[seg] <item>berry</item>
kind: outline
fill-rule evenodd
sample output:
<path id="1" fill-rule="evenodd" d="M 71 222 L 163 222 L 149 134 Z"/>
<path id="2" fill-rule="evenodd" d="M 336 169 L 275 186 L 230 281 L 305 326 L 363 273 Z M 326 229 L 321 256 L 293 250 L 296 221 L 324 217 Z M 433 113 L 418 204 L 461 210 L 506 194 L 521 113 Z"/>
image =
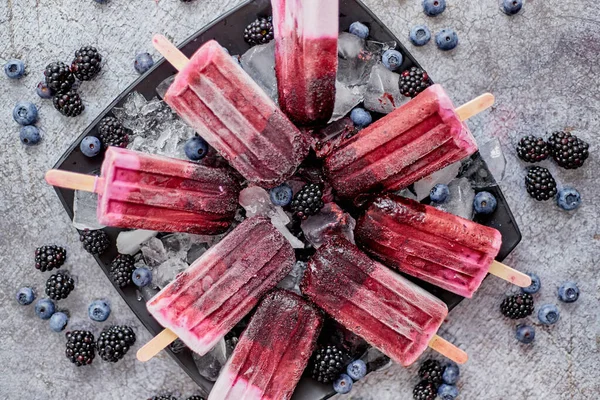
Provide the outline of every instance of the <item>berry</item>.
<path id="1" fill-rule="evenodd" d="M 284 183 L 272 189 L 269 191 L 271 202 L 276 206 L 286 207 L 292 201 L 293 195 L 292 188 L 288 184 Z"/>
<path id="2" fill-rule="evenodd" d="M 445 184 L 437 184 L 431 189 L 430 194 L 430 200 L 436 203 L 442 203 L 446 202 L 449 196 L 450 195 L 448 186 Z"/>
<path id="3" fill-rule="evenodd" d="M 549 170 L 543 167 L 535 166 L 529 168 L 525 181 L 527 191 L 531 197 L 539 201 L 544 201 L 552 198 L 557 195 L 556 182 L 549 171 Z"/>
<path id="4" fill-rule="evenodd" d="M 108 116 L 101 120 L 98 126 L 98 130 L 102 144 L 106 148 L 110 146 L 121 147 L 126 147 L 129 142 L 128 132 L 123 126 L 116 118 Z"/>
<path id="5" fill-rule="evenodd" d="M 427 26 L 423 25 L 417 25 L 412 28 L 409 33 L 409 38 L 412 43 L 416 46 L 423 46 L 429 42 L 431 38 L 431 33 Z"/>
<path id="6" fill-rule="evenodd" d="M 521 9 L 523 5 L 523 0 L 503 0 L 502 9 L 507 15 L 513 15 L 518 13 Z"/>
<path id="7" fill-rule="evenodd" d="M 352 362 L 348 365 L 346 371 L 348 376 L 349 376 L 354 380 L 356 381 L 361 379 L 366 376 L 367 372 L 367 367 L 364 361 L 363 361 L 359 359 Z"/>
<path id="8" fill-rule="evenodd" d="M 413 390 L 413 399 L 418 400 L 434 400 L 437 394 L 435 386 L 430 382 L 425 380 L 418 383 Z"/>
<path id="9" fill-rule="evenodd" d="M 88 81 L 95 77 L 100 72 L 102 57 L 95 47 L 89 46 L 84 46 L 75 52 L 75 57 L 71 65 L 71 70 L 75 77 L 81 81 Z"/>
<path id="10" fill-rule="evenodd" d="M 440 14 L 445 10 L 446 6 L 446 1 L 444 0 L 423 0 L 422 4 L 423 6 L 424 12 L 429 16 L 435 16 Z"/>
<path id="11" fill-rule="evenodd" d="M 541 287 L 541 283 L 540 279 L 536 274 L 527 272 L 529 273 L 525 273 L 530 277 L 532 282 L 530 286 L 522 288 L 521 289 L 522 293 L 532 294 L 536 293 L 539 291 Z"/>
<path id="12" fill-rule="evenodd" d="M 75 79 L 71 71 L 69 66 L 64 63 L 60 62 L 53 62 L 47 66 L 44 72 L 45 80 L 48 87 L 52 90 L 56 92 L 65 92 L 70 90 L 75 81 Z"/>
<path id="13" fill-rule="evenodd" d="M 143 267 L 139 267 L 141 268 L 136 268 L 132 274 L 132 280 L 135 285 L 139 287 L 143 287 L 148 285 L 151 283 L 152 279 L 152 271 L 147 268 Z"/>
<path id="14" fill-rule="evenodd" d="M 543 138 L 530 135 L 521 139 L 518 144 L 516 150 L 517 150 L 517 154 L 522 161 L 534 163 L 544 160 L 548 158 L 550 154 L 550 148 Z"/>
<path id="15" fill-rule="evenodd" d="M 79 238 L 84 248 L 88 253 L 93 254 L 101 254 L 105 252 L 110 246 L 110 241 L 107 234 L 102 230 L 92 230 L 86 229 L 79 232 Z"/>
<path id="16" fill-rule="evenodd" d="M 149 69 L 153 67 L 154 63 L 154 61 L 152 57 L 149 53 L 145 52 L 146 53 L 141 53 L 135 56 L 134 67 L 136 71 L 140 74 L 142 74 L 146 73 Z"/>
<path id="17" fill-rule="evenodd" d="M 20 131 L 20 141 L 25 145 L 31 146 L 37 144 L 41 141 L 41 137 L 40 132 L 38 128 L 32 125 L 23 126 Z"/>
<path id="18" fill-rule="evenodd" d="M 66 345 L 66 357 L 71 360 L 71 362 L 79 366 L 87 365 L 91 364 L 95 356 L 95 341 L 94 336 L 91 332 L 82 330 L 74 330 L 66 333 L 67 342 Z"/>
<path id="19" fill-rule="evenodd" d="M 439 397 L 443 400 L 455 400 L 458 395 L 458 390 L 455 385 L 442 384 L 439 388 L 437 393 Z"/>
<path id="20" fill-rule="evenodd" d="M 131 327 L 125 326 L 112 326 L 108 327 L 105 327 L 99 336 L 96 344 L 96 348 L 100 357 L 105 361 L 112 362 L 116 362 L 122 359 L 136 341 L 136 336 Z"/>
<path id="21" fill-rule="evenodd" d="M 264 44 L 270 42 L 274 37 L 272 19 L 273 18 L 269 16 L 268 18 L 258 18 L 253 22 L 246 27 L 244 33 L 244 39 L 248 44 L 253 45 Z"/>
<path id="22" fill-rule="evenodd" d="M 444 371 L 442 375 L 442 379 L 443 383 L 450 385 L 454 385 L 458 381 L 460 373 L 459 366 L 454 362 L 450 361 L 444 366 Z"/>
<path id="23" fill-rule="evenodd" d="M 515 335 L 517 340 L 525 344 L 529 344 L 530 343 L 534 340 L 535 336 L 535 330 L 532 326 L 524 324 L 519 324 L 516 328 L 516 333 Z"/>
<path id="24" fill-rule="evenodd" d="M 533 299 L 531 295 L 526 293 L 520 293 L 515 295 L 506 297 L 501 304 L 501 310 L 502 314 L 511 319 L 519 319 L 523 318 L 532 314 L 534 309 L 534 304 Z"/>
<path id="25" fill-rule="evenodd" d="M 32 103 L 27 101 L 23 101 L 16 104 L 13 110 L 13 119 L 19 124 L 24 126 L 33 124 L 37 121 L 38 117 L 38 112 L 37 107 Z"/>
<path id="26" fill-rule="evenodd" d="M 95 0 L 97 3 L 102 4 L 107 4 L 109 0 Z"/>
<path id="27" fill-rule="evenodd" d="M 134 265 L 135 261 L 133 256 L 124 254 L 120 254 L 111 262 L 111 276 L 114 282 L 120 287 L 124 287 L 132 283 L 132 274 L 135 269 Z"/>
<path id="28" fill-rule="evenodd" d="M 52 270 L 58 268 L 64 264 L 67 254 L 65 249 L 59 246 L 53 245 L 46 245 L 40 247 L 36 249 L 35 254 L 35 267 L 43 272 Z"/>
<path id="29" fill-rule="evenodd" d="M 50 319 L 50 327 L 53 331 L 58 332 L 59 332 L 63 331 L 66 327 L 69 319 L 67 314 L 63 312 L 55 312 Z"/>
<path id="30" fill-rule="evenodd" d="M 541 306 L 541 307 L 538 311 L 538 318 L 541 323 L 545 325 L 551 325 L 556 323 L 559 319 L 560 314 L 558 308 L 553 304 L 546 304 Z"/>
<path id="31" fill-rule="evenodd" d="M 5 63 L 4 67 L 4 71 L 8 78 L 13 79 L 19 79 L 24 76 L 25 72 L 25 65 L 22 60 L 15 59 L 11 59 Z"/>
<path id="32" fill-rule="evenodd" d="M 56 94 L 53 100 L 53 104 L 55 108 L 62 114 L 68 117 L 75 117 L 79 115 L 83 112 L 85 108 L 80 97 L 78 93 L 72 90 L 64 92 L 60 92 Z"/>
<path id="33" fill-rule="evenodd" d="M 184 150 L 186 155 L 190 160 L 194 161 L 198 161 L 205 157 L 208 151 L 208 144 L 204 139 L 197 135 L 191 138 L 185 143 Z"/>
<path id="34" fill-rule="evenodd" d="M 477 214 L 489 214 L 493 213 L 496 209 L 497 205 L 497 201 L 494 195 L 486 191 L 483 191 L 476 194 L 473 203 L 474 209 Z"/>
<path id="35" fill-rule="evenodd" d="M 93 157 L 99 154 L 102 148 L 102 144 L 98 138 L 94 136 L 86 136 L 82 141 L 80 145 L 80 149 L 83 154 L 88 157 Z"/>
<path id="36" fill-rule="evenodd" d="M 161 395 L 159 396 L 154 396 L 150 399 L 148 400 L 179 400 L 175 397 L 170 395 Z"/>
<path id="37" fill-rule="evenodd" d="M 431 382 L 434 386 L 436 390 L 442 382 L 443 369 L 439 361 L 431 359 L 424 362 L 421 366 L 419 370 L 419 377 L 423 380 Z"/>
<path id="38" fill-rule="evenodd" d="M 558 206 L 562 209 L 566 211 L 571 211 L 579 207 L 581 203 L 581 195 L 576 189 L 572 188 L 563 188 L 558 192 L 557 201 Z"/>
<path id="39" fill-rule="evenodd" d="M 359 128 L 364 128 L 370 125 L 373 120 L 371 115 L 368 111 L 363 108 L 356 107 L 351 112 L 350 117 L 355 126 Z"/>
<path id="40" fill-rule="evenodd" d="M 400 67 L 403 61 L 403 56 L 398 50 L 391 49 L 384 52 L 382 56 L 382 62 L 387 69 L 394 71 Z"/>
<path id="41" fill-rule="evenodd" d="M 51 299 L 56 300 L 66 299 L 71 292 L 74 288 L 74 280 L 69 275 L 69 274 L 63 271 L 58 271 L 58 272 L 50 276 L 47 281 L 46 284 L 45 292 Z"/>
<path id="42" fill-rule="evenodd" d="M 301 190 L 296 193 L 292 201 L 291 206 L 292 210 L 299 218 L 304 219 L 308 218 L 308 216 L 317 214 L 324 205 L 322 198 L 322 190 L 319 185 L 312 183 L 303 186 Z"/>
<path id="43" fill-rule="evenodd" d="M 368 27 L 362 23 L 357 21 L 357 22 L 352 23 L 349 28 L 349 32 L 363 39 L 367 39 L 369 35 L 370 31 Z"/>
<path id="44" fill-rule="evenodd" d="M 340 394 L 345 394 L 350 392 L 352 388 L 353 384 L 352 378 L 349 376 L 345 374 L 341 374 L 333 383 L 333 387 L 336 392 Z"/>
<path id="45" fill-rule="evenodd" d="M 41 81 L 42 82 L 39 82 L 36 88 L 36 92 L 40 98 L 45 99 L 49 99 L 53 98 L 55 93 L 54 92 L 51 88 L 49 88 L 45 82 Z"/>
<path id="46" fill-rule="evenodd" d="M 24 287 L 20 289 L 19 290 L 16 295 L 17 302 L 21 305 L 28 305 L 32 303 L 35 299 L 35 294 L 33 290 L 28 287 Z"/>
<path id="47" fill-rule="evenodd" d="M 558 296 L 561 301 L 567 303 L 571 303 L 577 301 L 579 297 L 580 291 L 575 282 L 564 282 L 558 290 Z"/>
<path id="48" fill-rule="evenodd" d="M 421 69 L 416 67 L 411 67 L 410 70 L 406 70 L 402 72 L 400 77 L 399 84 L 400 91 L 405 97 L 409 97 L 413 98 L 421 92 L 431 85 L 429 78 L 427 73 Z"/>
<path id="49" fill-rule="evenodd" d="M 582 166 L 589 155 L 588 150 L 589 144 L 568 132 L 554 132 L 547 141 L 553 158 L 558 165 L 566 169 L 576 169 Z"/>
<path id="50" fill-rule="evenodd" d="M 88 310 L 88 314 L 89 318 L 93 320 L 98 322 L 102 322 L 107 320 L 109 316 L 111 311 L 110 306 L 106 301 L 102 300 L 95 300 L 89 305 Z"/>
<path id="51" fill-rule="evenodd" d="M 327 383 L 331 382 L 338 378 L 338 377 L 344 368 L 344 361 L 346 357 L 342 350 L 338 349 L 335 345 L 326 345 L 328 346 L 319 347 L 313 355 L 312 362 L 312 378 L 318 381 L 318 382 Z"/>
<path id="52" fill-rule="evenodd" d="M 188 400 L 205 400 L 205 398 L 201 396 L 197 395 L 193 395 L 195 396 L 191 396 L 186 399 Z"/>
<path id="53" fill-rule="evenodd" d="M 38 317 L 44 320 L 49 320 L 55 312 L 56 307 L 53 301 L 49 299 L 44 298 L 37 301 L 35 305 L 35 312 Z"/>
<path id="54" fill-rule="evenodd" d="M 453 49 L 457 46 L 459 41 L 457 33 L 453 29 L 449 28 L 445 28 L 438 32 L 435 38 L 436 44 L 439 49 L 444 51 L 448 51 Z"/>

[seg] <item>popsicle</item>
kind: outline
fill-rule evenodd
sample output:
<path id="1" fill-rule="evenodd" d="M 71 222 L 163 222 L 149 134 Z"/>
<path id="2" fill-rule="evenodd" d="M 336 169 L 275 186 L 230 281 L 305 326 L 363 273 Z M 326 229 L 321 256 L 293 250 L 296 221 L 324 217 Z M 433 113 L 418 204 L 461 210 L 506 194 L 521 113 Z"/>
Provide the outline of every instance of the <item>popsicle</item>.
<path id="1" fill-rule="evenodd" d="M 458 363 L 465 363 L 468 357 L 464 352 L 435 334 L 449 311 L 443 302 L 416 285 L 369 258 L 354 245 L 340 237 L 330 239 L 319 248 L 309 263 L 301 287 L 305 295 L 347 329 L 360 336 L 393 360 L 404 366 L 410 365 L 430 346 Z"/>
<path id="2" fill-rule="evenodd" d="M 165 95 L 164 100 L 222 156 L 242 175 L 251 182 L 261 186 L 270 187 L 276 186 L 293 174 L 300 163 L 308 153 L 310 145 L 308 137 L 299 131 L 265 93 L 216 41 L 212 40 L 204 44 L 189 60 L 163 36 L 157 35 L 153 40 L 155 46 L 173 66 L 181 70 Z"/>
<path id="3" fill-rule="evenodd" d="M 202 356 L 212 349 L 258 302 L 263 295 L 271 289 L 290 272 L 295 260 L 294 252 L 289 243 L 267 219 L 262 217 L 253 217 L 245 220 L 220 242 L 205 253 L 184 272 L 146 303 L 149 312 L 166 330 L 138 351 L 138 359 L 145 362 L 178 337 L 191 349 Z"/>
<path id="4" fill-rule="evenodd" d="M 436 171 L 477 152 L 477 145 L 469 130 L 462 121 L 491 106 L 494 100 L 491 94 L 483 95 L 455 110 L 452 102 L 440 85 L 432 85 L 410 101 L 363 130 L 334 150 L 325 160 L 325 172 L 340 197 L 353 198 L 362 193 L 369 192 L 395 191 L 404 188 Z"/>
<path id="5" fill-rule="evenodd" d="M 311 125 L 328 122 L 331 117 L 334 109 L 336 88 L 335 84 L 338 64 L 339 0 L 272 0 L 274 34 L 276 43 L 275 62 L 280 107 L 290 119 L 300 125 Z"/>
<path id="6" fill-rule="evenodd" d="M 239 185 L 226 170 L 213 168 L 181 160 L 142 153 L 110 146 L 106 151 L 100 176 L 84 175 L 61 170 L 51 170 L 46 173 L 46 182 L 55 186 L 98 193 L 97 215 L 99 223 L 110 226 L 168 232 L 185 232 L 199 234 L 221 234 L 230 227 L 235 214 L 239 192 Z"/>
<path id="7" fill-rule="evenodd" d="M 495 261 L 502 243 L 502 238 L 499 231 L 402 197 L 390 194 L 374 200 L 364 215 L 360 218 L 355 232 L 357 241 L 367 253 L 386 265 L 462 296 L 471 298 L 489 271 L 520 286 L 526 287 L 532 283 L 530 277 Z"/>
<path id="8" fill-rule="evenodd" d="M 277 290 L 264 297 L 243 334 L 232 355 L 221 372 L 207 400 L 252 400 L 271 399 L 283 400 L 290 399 L 314 349 L 322 324 L 322 318 L 319 311 L 299 296 L 283 290 Z"/>

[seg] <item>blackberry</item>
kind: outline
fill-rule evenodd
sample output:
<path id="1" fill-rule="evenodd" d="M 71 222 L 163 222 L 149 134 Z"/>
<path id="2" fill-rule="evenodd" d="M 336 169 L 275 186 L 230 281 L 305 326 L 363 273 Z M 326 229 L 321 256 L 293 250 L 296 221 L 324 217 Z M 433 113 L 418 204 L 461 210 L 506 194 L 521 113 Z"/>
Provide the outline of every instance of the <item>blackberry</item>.
<path id="1" fill-rule="evenodd" d="M 439 361 L 431 359 L 424 362 L 421 366 L 419 370 L 419 377 L 423 380 L 433 383 L 437 393 L 437 390 L 442 383 L 442 379 L 443 369 Z"/>
<path id="2" fill-rule="evenodd" d="M 53 103 L 55 108 L 62 114 L 68 117 L 75 117 L 81 114 L 85 108 L 79 95 L 76 91 L 72 90 L 67 90 L 69 91 L 60 92 L 55 95 L 53 99 Z"/>
<path id="3" fill-rule="evenodd" d="M 511 319 L 519 319 L 524 318 L 532 314 L 534 309 L 533 297 L 529 294 L 525 293 L 520 293 L 515 295 L 506 297 L 502 302 L 500 307 L 502 314 Z"/>
<path id="4" fill-rule="evenodd" d="M 589 155 L 588 150 L 589 144 L 568 132 L 561 132 L 554 132 L 548 140 L 548 144 L 550 148 L 553 159 L 557 162 L 558 165 L 566 169 L 576 169 L 582 166 Z"/>
<path id="5" fill-rule="evenodd" d="M 66 345 L 66 355 L 72 362 L 78 366 L 88 365 L 91 364 L 95 356 L 95 343 L 94 336 L 91 332 L 83 330 L 74 330 L 66 333 L 67 342 Z"/>
<path id="6" fill-rule="evenodd" d="M 405 97 L 409 97 L 413 98 L 432 84 L 429 78 L 427 73 L 423 70 L 414 66 L 409 69 L 402 72 L 400 77 L 399 84 L 400 91 Z"/>
<path id="7" fill-rule="evenodd" d="M 50 276 L 46 283 L 45 293 L 53 300 L 59 300 L 67 298 L 68 296 L 74 288 L 74 280 L 69 275 L 69 274 L 63 271 L 58 271 L 58 272 Z"/>
<path id="8" fill-rule="evenodd" d="M 71 71 L 76 78 L 82 81 L 88 81 L 95 77 L 100 72 L 102 57 L 95 47 L 89 46 L 85 46 L 75 52 L 75 57 L 71 65 Z"/>
<path id="9" fill-rule="evenodd" d="M 191 396 L 186 399 L 188 400 L 205 400 L 205 398 L 201 396 L 197 395 L 193 395 L 195 396 Z"/>
<path id="10" fill-rule="evenodd" d="M 307 217 L 318 213 L 324 205 L 322 198 L 323 193 L 321 188 L 318 184 L 310 183 L 303 186 L 295 195 L 291 203 L 291 207 L 295 214 L 302 219 L 309 218 Z"/>
<path id="11" fill-rule="evenodd" d="M 109 327 L 105 327 L 100 334 L 96 344 L 96 348 L 100 357 L 105 361 L 112 362 L 116 362 L 122 359 L 136 340 L 136 336 L 131 327 L 125 326 L 111 326 Z"/>
<path id="12" fill-rule="evenodd" d="M 46 84 L 49 88 L 56 92 L 63 91 L 69 91 L 75 81 L 75 79 L 71 71 L 69 66 L 62 62 L 54 62 L 46 66 L 44 73 Z"/>
<path id="13" fill-rule="evenodd" d="M 413 399 L 418 400 L 434 400 L 437 395 L 437 391 L 433 383 L 428 381 L 424 380 L 417 384 L 413 390 Z"/>
<path id="14" fill-rule="evenodd" d="M 132 274 L 135 269 L 134 265 L 135 261 L 133 256 L 124 254 L 120 254 L 111 262 L 111 276 L 114 282 L 120 287 L 124 287 L 132 283 Z"/>
<path id="15" fill-rule="evenodd" d="M 65 249 L 59 246 L 53 245 L 46 245 L 40 247 L 36 249 L 35 254 L 35 267 L 43 272 L 52 270 L 58 268 L 64 264 L 67 254 Z"/>
<path id="16" fill-rule="evenodd" d="M 319 347 L 313 355 L 312 362 L 312 378 L 319 382 L 326 383 L 332 382 L 339 377 L 340 373 L 344 370 L 346 355 L 343 351 L 339 349 L 334 345 L 328 345 L 326 346 Z"/>
<path id="17" fill-rule="evenodd" d="M 539 201 L 544 201 L 555 197 L 557 193 L 556 182 L 549 171 L 549 170 L 543 167 L 535 166 L 529 168 L 525 181 L 527 190 L 531 197 L 532 197 Z"/>
<path id="18" fill-rule="evenodd" d="M 244 37 L 245 41 L 251 45 L 265 44 L 273 40 L 274 36 L 272 20 L 272 16 L 265 18 L 258 18 L 253 22 L 246 27 L 244 33 Z"/>
<path id="19" fill-rule="evenodd" d="M 88 253 L 97 255 L 101 254 L 107 250 L 110 246 L 110 241 L 107 234 L 102 230 L 92 230 L 86 229 L 80 232 L 80 240 L 82 243 L 84 248 Z"/>
<path id="20" fill-rule="evenodd" d="M 175 397 L 170 395 L 162 395 L 158 396 L 154 396 L 150 399 L 147 400 L 179 400 Z"/>
<path id="21" fill-rule="evenodd" d="M 538 137 L 530 135 L 521 139 L 517 147 L 517 153 L 520 159 L 526 162 L 535 163 L 544 160 L 548 158 L 550 154 L 550 149 L 548 145 L 543 138 Z"/>
<path id="22" fill-rule="evenodd" d="M 102 119 L 98 126 L 98 130 L 102 144 L 106 148 L 109 146 L 126 147 L 129 142 L 128 135 L 127 131 L 119 121 L 115 118 L 110 116 Z"/>

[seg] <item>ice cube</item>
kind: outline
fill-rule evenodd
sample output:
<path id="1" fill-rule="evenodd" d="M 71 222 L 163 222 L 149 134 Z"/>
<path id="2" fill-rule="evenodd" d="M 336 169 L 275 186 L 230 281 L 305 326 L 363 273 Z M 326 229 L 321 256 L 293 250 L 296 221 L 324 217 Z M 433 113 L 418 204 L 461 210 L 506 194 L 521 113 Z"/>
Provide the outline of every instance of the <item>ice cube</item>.
<path id="1" fill-rule="evenodd" d="M 227 347 L 224 339 L 221 339 L 213 349 L 203 356 L 198 355 L 197 353 L 193 353 L 193 358 L 200 375 L 212 382 L 216 381 L 222 368 L 227 360 Z"/>
<path id="2" fill-rule="evenodd" d="M 302 261 L 296 261 L 291 271 L 276 287 L 289 290 L 301 295 L 300 287 L 300 283 L 303 278 L 305 271 L 307 267 L 307 263 Z"/>
<path id="3" fill-rule="evenodd" d="M 378 56 L 367 49 L 365 41 L 355 35 L 343 32 L 339 35 L 338 46 L 338 63 L 337 80 L 342 83 L 350 87 L 367 84 L 371 70 L 378 60 Z"/>
<path id="4" fill-rule="evenodd" d="M 75 228 L 81 230 L 87 229 L 94 230 L 105 228 L 105 225 L 99 223 L 97 219 L 97 207 L 98 197 L 96 193 L 76 190 L 74 194 L 73 209 L 74 214 L 72 223 Z"/>
<path id="5" fill-rule="evenodd" d="M 400 75 L 391 71 L 382 64 L 377 64 L 372 68 L 364 98 L 365 108 L 371 111 L 386 114 L 390 113 L 408 99 L 400 93 L 399 84 Z"/>
<path id="6" fill-rule="evenodd" d="M 283 225 L 280 219 L 272 218 L 271 221 L 273 224 L 280 232 L 290 243 L 294 249 L 302 249 L 305 247 L 303 242 L 291 233 L 284 223 Z"/>
<path id="7" fill-rule="evenodd" d="M 119 253 L 133 255 L 139 251 L 142 244 L 152 238 L 159 233 L 155 231 L 143 230 L 133 230 L 131 231 L 124 231 L 120 232 L 117 238 L 116 242 L 117 248 Z"/>
<path id="8" fill-rule="evenodd" d="M 355 35 L 346 32 L 342 32 L 339 36 L 338 41 L 338 56 L 346 59 L 357 58 L 361 52 L 365 49 L 365 40 Z"/>
<path id="9" fill-rule="evenodd" d="M 314 150 L 319 158 L 323 158 L 330 154 L 333 150 L 346 140 L 355 135 L 357 131 L 352 121 L 349 117 L 347 117 L 331 123 L 323 129 L 316 129 L 312 132 L 312 136 L 316 139 L 314 142 Z M 293 192 L 296 193 L 299 188 Z M 304 183 L 302 181 L 301 187 Z"/>
<path id="10" fill-rule="evenodd" d="M 169 256 L 174 256 L 182 252 L 187 253 L 192 243 L 192 235 L 185 233 L 174 233 L 163 237 L 161 240 L 163 245 Z"/>
<path id="11" fill-rule="evenodd" d="M 246 211 L 246 216 L 251 217 L 257 215 L 262 215 L 267 216 L 272 213 L 274 206 L 271 202 L 269 194 L 262 188 L 257 186 L 253 186 L 243 189 L 240 193 L 239 198 L 239 202 Z"/>
<path id="12" fill-rule="evenodd" d="M 501 182 L 504 178 L 507 163 L 498 137 L 478 147 L 481 156 L 485 161 L 489 170 L 492 174 L 497 182 Z"/>
<path id="13" fill-rule="evenodd" d="M 163 288 L 169 283 L 175 279 L 177 275 L 186 270 L 189 266 L 188 264 L 177 257 L 174 257 L 167 260 L 161 264 L 156 267 L 153 271 L 153 282 L 161 288 Z"/>
<path id="14" fill-rule="evenodd" d="M 274 40 L 266 44 L 254 46 L 247 51 L 241 58 L 241 66 L 276 104 L 278 101 L 278 96 L 277 83 L 275 71 L 275 42 Z"/>
<path id="15" fill-rule="evenodd" d="M 186 258 L 187 264 L 191 264 L 202 256 L 208 249 L 208 245 L 205 243 L 193 243 L 187 253 Z"/>
<path id="16" fill-rule="evenodd" d="M 416 198 L 419 202 L 430 195 L 430 192 L 433 187 L 438 184 L 448 184 L 457 177 L 461 167 L 461 162 L 456 162 L 440 170 L 433 173 L 433 174 L 414 183 L 414 189 L 416 193 Z"/>
<path id="17" fill-rule="evenodd" d="M 473 202 L 475 195 L 475 193 L 468 179 L 464 177 L 453 180 L 449 185 L 448 184 L 450 193 L 449 199 L 443 204 L 432 203 L 432 205 L 443 211 L 468 219 L 472 219 L 473 215 Z"/>
<path id="18" fill-rule="evenodd" d="M 156 295 L 159 291 L 155 286 L 151 284 L 152 285 L 148 285 L 141 288 L 141 294 L 144 300 L 148 301 Z"/>
<path id="19" fill-rule="evenodd" d="M 388 357 L 380 351 L 373 347 L 370 347 L 363 355 L 361 358 L 365 363 L 369 372 L 381 371 L 386 369 L 390 367 L 393 363 L 389 357 Z"/>
<path id="20" fill-rule="evenodd" d="M 159 98 L 164 98 L 165 95 L 171 85 L 174 81 L 177 75 L 178 74 L 176 74 L 167 78 L 160 83 L 156 88 L 156 93 L 161 97 Z"/>
<path id="21" fill-rule="evenodd" d="M 153 267 L 157 266 L 163 263 L 168 259 L 168 255 L 165 249 L 162 241 L 157 238 L 153 237 L 148 240 L 142 244 L 141 249 L 143 257 L 145 262 L 148 266 Z"/>
<path id="22" fill-rule="evenodd" d="M 330 122 L 334 122 L 346 116 L 354 108 L 364 100 L 364 95 L 367 88 L 365 85 L 350 87 L 343 83 L 336 81 L 336 90 L 334 110 Z"/>
<path id="23" fill-rule="evenodd" d="M 382 56 L 385 51 L 396 48 L 397 44 L 395 41 L 383 42 L 369 40 L 365 42 L 365 46 L 369 51 L 378 56 Z"/>
<path id="24" fill-rule="evenodd" d="M 354 244 L 354 237 L 353 233 L 356 223 L 353 217 L 346 213 L 335 203 L 326 203 L 318 214 L 310 216 L 300 224 L 305 237 L 315 248 L 319 248 L 328 237 L 337 236 L 342 236 Z"/>

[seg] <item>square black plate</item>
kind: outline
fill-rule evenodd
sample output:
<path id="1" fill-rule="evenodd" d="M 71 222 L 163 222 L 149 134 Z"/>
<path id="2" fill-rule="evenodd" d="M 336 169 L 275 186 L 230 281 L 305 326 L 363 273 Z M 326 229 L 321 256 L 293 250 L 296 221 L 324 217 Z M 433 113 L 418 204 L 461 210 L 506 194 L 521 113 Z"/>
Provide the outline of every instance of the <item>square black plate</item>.
<path id="1" fill-rule="evenodd" d="M 269 0 L 257 0 L 246 2 L 199 31 L 183 43 L 180 48 L 189 58 L 202 44 L 211 39 L 215 39 L 233 54 L 243 54 L 249 47 L 242 37 L 241 30 L 255 19 L 257 15 L 270 15 L 271 9 Z M 110 113 L 114 106 L 122 106 L 128 94 L 134 91 L 141 92 L 148 100 L 156 96 L 155 89 L 160 82 L 177 72 L 166 60 L 160 60 L 152 69 L 138 79 L 108 106 L 73 143 L 57 163 L 54 168 L 87 174 L 100 169 L 102 157 L 89 158 L 84 156 L 79 149 L 80 142 L 85 136 L 96 135 L 96 126 L 103 117 Z M 521 239 L 521 234 L 503 195 L 478 153 L 471 158 L 482 165 L 479 170 L 484 169 L 490 186 L 485 188 L 498 198 L 498 208 L 492 216 L 476 219 L 477 222 L 496 228 L 503 234 L 503 244 L 497 260 L 502 260 L 514 249 Z M 373 39 L 382 42 L 394 41 L 398 43 L 397 49 L 404 54 L 403 70 L 419 64 L 401 43 L 366 6 L 358 0 L 340 0 L 340 30 L 346 30 L 353 21 L 360 21 L 368 25 Z M 163 328 L 151 317 L 146 309 L 144 301 L 138 301 L 135 287 L 120 288 L 115 285 L 115 290 L 119 293 L 147 329 L 154 335 L 158 334 Z M 318 384 L 312 380 L 303 377 L 292 399 L 312 400 L 329 398 L 334 394 L 331 385 Z M 188 375 L 197 383 L 207 395 L 213 385 L 199 374 L 189 349 L 176 354 L 167 350 Z M 445 302 L 451 310 L 464 298 L 409 277 Z M 73 216 L 73 191 L 56 187 L 56 192 L 71 220 Z M 115 244 L 100 257 L 95 257 L 100 267 L 108 277 L 110 261 L 118 254 Z M 116 238 L 121 229 L 105 228 L 113 243 L 116 243 Z"/>

